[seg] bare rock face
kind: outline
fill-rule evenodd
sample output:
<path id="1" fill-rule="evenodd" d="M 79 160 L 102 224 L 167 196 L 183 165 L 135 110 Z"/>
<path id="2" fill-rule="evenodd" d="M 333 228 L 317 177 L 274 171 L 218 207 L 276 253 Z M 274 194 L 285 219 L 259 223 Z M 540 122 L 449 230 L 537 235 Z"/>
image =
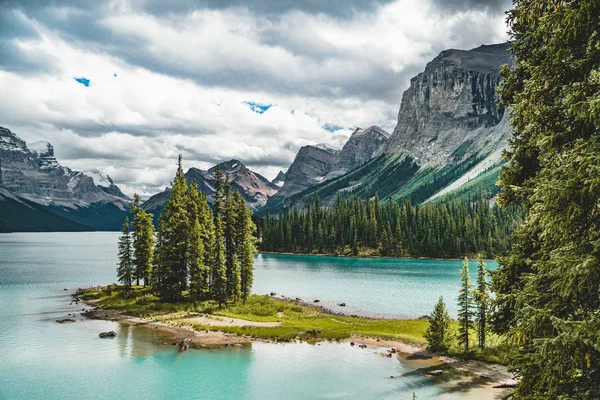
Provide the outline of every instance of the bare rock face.
<path id="1" fill-rule="evenodd" d="M 357 128 L 350 137 L 342 149 L 338 157 L 338 160 L 331 173 L 328 174 L 327 179 L 344 174 L 359 167 L 382 153 L 387 143 L 390 134 L 377 126 L 372 126 L 366 129 Z"/>
<path id="2" fill-rule="evenodd" d="M 286 180 L 280 190 L 268 201 L 267 208 L 272 209 L 280 208 L 285 200 L 291 196 L 304 190 L 324 180 L 327 175 L 332 171 L 338 160 L 339 154 L 339 150 L 333 149 L 323 145 L 308 145 L 302 147 L 298 152 L 293 162 L 286 173 Z"/>
<path id="3" fill-rule="evenodd" d="M 93 203 L 111 203 L 123 210 L 126 208 L 125 195 L 113 184 L 112 190 L 120 194 L 115 196 L 103 190 L 95 184 L 93 178 L 88 176 L 81 172 L 74 171 L 59 164 L 54 155 L 54 148 L 49 142 L 36 142 L 28 146 L 25 141 L 21 139 L 8 129 L 0 127 L 0 184 L 18 196 L 42 205 L 72 208 L 84 208 Z"/>
<path id="4" fill-rule="evenodd" d="M 385 153 L 404 154 L 411 157 L 421 166 L 437 164 L 441 165 L 458 162 L 473 155 L 487 155 L 506 145 L 510 129 L 496 129 L 501 123 L 507 113 L 496 105 L 497 98 L 496 88 L 500 82 L 499 69 L 504 64 L 512 65 L 512 60 L 507 51 L 508 43 L 484 46 L 469 51 L 455 50 L 445 50 L 426 66 L 425 70 L 411 80 L 411 86 L 404 92 L 398 116 L 398 123 L 386 146 Z"/>
<path id="5" fill-rule="evenodd" d="M 283 171 L 279 171 L 278 175 L 270 182 L 279 187 L 283 186 L 284 182 L 285 182 L 286 176 L 284 172 Z"/>
<path id="6" fill-rule="evenodd" d="M 238 160 L 233 159 L 229 161 L 221 163 L 207 170 L 203 170 L 196 168 L 190 168 L 185 174 L 187 181 L 190 183 L 195 180 L 198 185 L 199 191 L 204 192 L 207 196 L 210 205 L 214 204 L 214 198 L 215 172 L 218 166 L 224 176 L 228 174 L 232 190 L 238 190 L 247 203 L 248 207 L 254 211 L 260 210 L 267 203 L 268 199 L 278 191 L 279 187 L 261 175 L 252 171 L 245 166 Z M 149 198 L 142 206 L 146 211 L 153 212 L 160 212 L 170 195 L 170 189 L 168 188 L 163 192 Z"/>

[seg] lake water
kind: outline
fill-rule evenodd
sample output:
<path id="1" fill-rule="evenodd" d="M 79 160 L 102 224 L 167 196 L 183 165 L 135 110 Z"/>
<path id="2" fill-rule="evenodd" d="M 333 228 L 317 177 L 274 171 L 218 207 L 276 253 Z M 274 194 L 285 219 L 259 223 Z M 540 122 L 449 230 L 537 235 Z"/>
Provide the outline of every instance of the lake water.
<path id="1" fill-rule="evenodd" d="M 153 331 L 137 327 L 119 327 L 117 323 L 76 319 L 76 324 L 60 325 L 53 321 L 80 311 L 81 306 L 69 305 L 69 295 L 76 287 L 113 283 L 115 279 L 117 233 L 28 233 L 24 234 L 0 234 L 0 399 L 97 399 L 101 398 L 156 399 L 411 399 L 413 391 L 421 398 L 464 398 L 464 392 L 446 392 L 421 375 L 393 379 L 388 377 L 409 371 L 410 367 L 396 360 L 375 355 L 373 349 L 357 349 L 344 344 L 326 343 L 315 345 L 301 343 L 280 345 L 255 343 L 249 348 L 210 350 L 192 350 L 181 354 L 172 346 L 163 344 L 163 338 Z M 346 302 L 345 310 L 374 315 L 416 316 L 428 313 L 440 294 L 447 296 L 449 306 L 453 305 L 458 283 L 460 262 L 415 260 L 371 260 L 305 256 L 259 255 L 256 262 L 255 293 L 267 293 L 273 291 L 292 297 L 319 298 L 327 305 Z M 116 330 L 119 336 L 113 340 L 98 339 L 98 332 Z"/>

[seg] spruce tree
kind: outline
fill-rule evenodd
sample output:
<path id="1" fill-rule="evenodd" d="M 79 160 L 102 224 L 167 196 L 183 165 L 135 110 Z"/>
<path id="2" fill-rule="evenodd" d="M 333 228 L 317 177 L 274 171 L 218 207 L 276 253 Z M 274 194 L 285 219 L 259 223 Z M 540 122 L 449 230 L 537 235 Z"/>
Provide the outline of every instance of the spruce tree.
<path id="1" fill-rule="evenodd" d="M 118 244 L 118 252 L 119 262 L 117 268 L 117 275 L 119 282 L 123 284 L 126 288 L 130 292 L 134 277 L 133 264 L 133 250 L 129 219 L 126 217 L 122 227 L 121 234 Z"/>
<path id="2" fill-rule="evenodd" d="M 188 214 L 189 218 L 188 243 L 188 252 L 187 256 L 189 279 L 189 297 L 196 303 L 204 297 L 208 290 L 208 280 L 205 272 L 206 266 L 205 267 L 204 232 L 205 226 L 200 223 L 200 215 L 202 207 L 198 190 L 197 182 L 195 180 L 188 186 Z"/>
<path id="3" fill-rule="evenodd" d="M 214 210 L 214 243 L 212 249 L 212 261 L 211 282 L 213 297 L 218 303 L 220 308 L 228 301 L 227 282 L 227 272 L 225 250 L 224 225 L 223 219 L 225 198 L 223 176 L 218 165 L 215 171 L 215 195 Z"/>
<path id="4" fill-rule="evenodd" d="M 208 281 L 205 280 L 206 276 L 204 271 L 205 267 L 204 262 L 204 245 L 202 235 L 202 228 L 198 220 L 194 219 L 191 223 L 191 228 L 188 233 L 189 237 L 188 239 L 189 243 L 187 258 L 188 258 L 189 280 L 189 294 L 191 299 L 196 303 L 201 300 L 207 291 L 208 285 Z"/>
<path id="5" fill-rule="evenodd" d="M 237 271 L 239 282 L 239 290 L 243 301 L 245 304 L 250 294 L 253 282 L 254 262 L 254 253 L 256 252 L 255 243 L 256 240 L 254 234 L 257 228 L 251 218 L 252 213 L 248 208 L 243 198 L 237 190 L 234 194 L 234 203 L 236 210 L 236 225 L 235 223 L 237 242 L 237 259 L 239 262 L 239 268 Z"/>
<path id="6" fill-rule="evenodd" d="M 223 235 L 225 251 L 225 259 L 227 282 L 227 297 L 236 300 L 239 296 L 239 271 L 236 258 L 237 254 L 236 248 L 235 233 L 236 208 L 233 201 L 228 173 L 226 174 L 223 186 Z"/>
<path id="7" fill-rule="evenodd" d="M 561 398 L 580 399 L 597 398 L 600 392 L 600 253 L 600 145 L 598 133 L 600 129 L 600 2 L 593 0 L 569 1 L 519 0 L 508 14 L 512 42 L 510 50 L 516 61 L 513 69 L 503 68 L 502 103 L 511 110 L 513 132 L 505 158 L 509 161 L 501 173 L 500 182 L 503 189 L 498 202 L 503 206 L 518 205 L 524 208 L 527 218 L 516 234 L 516 243 L 508 256 L 500 259 L 501 267 L 492 274 L 495 293 L 494 330 L 515 337 L 516 351 L 508 361 L 519 379 L 514 398 Z"/>
<path id="8" fill-rule="evenodd" d="M 140 285 L 140 279 L 144 280 L 144 286 L 148 284 L 150 273 L 153 263 L 155 242 L 154 241 L 154 228 L 152 220 L 152 214 L 147 213 L 140 208 L 140 196 L 136 193 L 134 196 L 134 201 L 131 207 L 131 213 L 133 216 L 133 241 L 134 255 L 133 259 L 134 269 L 134 274 L 136 281 L 136 285 Z"/>
<path id="9" fill-rule="evenodd" d="M 477 272 L 477 284 L 474 293 L 474 298 L 477 309 L 475 319 L 477 324 L 478 344 L 481 349 L 485 348 L 488 312 L 490 299 L 487 278 L 488 272 L 482 259 L 480 259 L 478 263 Z"/>
<path id="10" fill-rule="evenodd" d="M 451 329 L 451 320 L 442 296 L 441 295 L 434 308 L 429 321 L 429 326 L 425 334 L 425 338 L 428 343 L 428 349 L 437 352 L 442 352 L 448 349 L 451 336 L 450 327 Z"/>
<path id="11" fill-rule="evenodd" d="M 470 282 L 469 269 L 469 263 L 467 258 L 465 257 L 461 271 L 461 284 L 458 297 L 458 320 L 459 324 L 458 333 L 458 338 L 459 344 L 463 345 L 465 353 L 469 351 L 469 337 L 470 331 L 473 327 L 473 319 L 474 313 L 473 309 L 474 305 L 473 296 L 473 288 Z"/>
<path id="12" fill-rule="evenodd" d="M 179 155 L 177 172 L 172 187 L 170 197 L 166 204 L 159 220 L 158 240 L 160 244 L 157 248 L 158 263 L 160 274 L 160 296 L 162 300 L 182 300 L 183 291 L 187 289 L 187 280 L 188 274 L 187 267 L 189 219 L 187 185 L 182 166 L 182 155 Z"/>

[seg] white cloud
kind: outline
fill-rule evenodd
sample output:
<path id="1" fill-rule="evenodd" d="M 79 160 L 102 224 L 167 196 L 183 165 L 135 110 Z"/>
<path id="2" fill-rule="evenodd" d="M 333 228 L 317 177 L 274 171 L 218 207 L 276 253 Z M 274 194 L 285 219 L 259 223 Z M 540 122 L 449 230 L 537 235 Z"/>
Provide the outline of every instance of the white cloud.
<path id="1" fill-rule="evenodd" d="M 341 147 L 354 127 L 376 125 L 393 130 L 402 92 L 408 85 L 409 78 L 424 67 L 425 63 L 444 48 L 469 48 L 506 39 L 503 17 L 484 11 L 441 12 L 429 3 L 399 0 L 368 13 L 357 13 L 351 20 L 292 11 L 274 17 L 254 14 L 247 9 L 199 10 L 188 14 L 153 16 L 136 9 L 135 5 L 107 3 L 98 19 L 98 26 L 110 34 L 111 42 L 80 40 L 64 33 L 59 25 L 51 25 L 19 11 L 13 13 L 19 22 L 38 35 L 9 39 L 23 57 L 42 61 L 52 67 L 35 74 L 25 74 L 0 67 L 0 86 L 7 95 L 0 97 L 0 123 L 30 141 L 44 139 L 53 143 L 60 162 L 79 170 L 97 168 L 109 174 L 126 191 L 150 194 L 167 185 L 174 171 L 174 159 L 183 152 L 186 165 L 207 168 L 217 161 L 237 158 L 271 179 L 290 164 L 300 146 L 322 142 Z M 74 7 L 50 9 L 56 19 L 67 22 L 71 17 L 84 18 L 86 14 Z M 274 105 L 262 114 L 253 112 L 246 102 Z M 77 83 L 73 77 L 84 77 L 91 80 L 89 88 Z M 323 128 L 325 124 L 342 126 L 341 130 L 330 132 Z"/>

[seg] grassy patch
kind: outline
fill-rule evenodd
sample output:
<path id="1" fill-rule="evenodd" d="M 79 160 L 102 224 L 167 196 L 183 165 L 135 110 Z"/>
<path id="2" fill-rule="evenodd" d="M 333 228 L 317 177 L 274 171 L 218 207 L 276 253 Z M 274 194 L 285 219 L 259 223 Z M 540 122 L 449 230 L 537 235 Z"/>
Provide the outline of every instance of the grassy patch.
<path id="1" fill-rule="evenodd" d="M 281 322 L 281 325 L 272 327 L 256 326 L 219 326 L 195 325 L 195 329 L 220 331 L 259 338 L 286 340 L 297 338 L 308 340 L 315 337 L 334 340 L 343 339 L 354 335 L 387 339 L 395 339 L 414 344 L 425 344 L 423 335 L 429 323 L 424 320 L 389 320 L 354 317 L 329 314 L 317 307 L 300 304 L 289 300 L 276 299 L 268 296 L 251 295 L 246 304 L 238 303 L 226 305 L 220 310 L 215 302 L 208 301 L 195 304 L 186 301 L 174 303 L 161 302 L 148 288 L 135 287 L 130 294 L 117 286 L 109 286 L 100 290 L 88 290 L 81 293 L 82 298 L 99 300 L 99 305 L 105 309 L 114 309 L 131 316 L 148 317 L 167 314 L 180 313 L 182 317 L 191 312 L 211 315 L 217 317 L 227 317 L 259 322 Z M 177 316 L 170 315 L 169 320 Z"/>

